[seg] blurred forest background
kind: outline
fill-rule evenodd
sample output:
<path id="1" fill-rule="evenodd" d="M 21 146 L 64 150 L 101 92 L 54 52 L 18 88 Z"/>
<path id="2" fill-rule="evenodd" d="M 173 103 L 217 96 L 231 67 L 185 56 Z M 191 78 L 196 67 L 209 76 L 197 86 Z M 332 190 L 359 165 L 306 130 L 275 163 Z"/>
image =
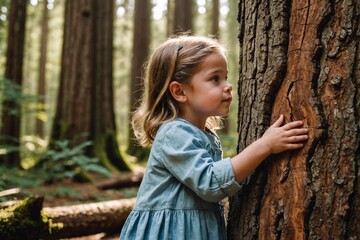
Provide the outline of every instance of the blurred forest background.
<path id="1" fill-rule="evenodd" d="M 351 239 L 359 235 L 359 118 L 359 58 L 359 3 L 355 0 L 303 2 L 299 1 L 170 0 L 0 0 L 0 239 L 14 239 L 15 234 L 22 234 L 19 239 L 46 239 L 35 234 L 40 228 L 36 225 L 31 225 L 34 236 L 16 227 L 26 227 L 27 220 L 40 219 L 51 240 L 118 230 L 131 210 L 147 159 L 148 149 L 139 148 L 134 142 L 129 124 L 130 114 L 136 107 L 142 91 L 142 66 L 148 55 L 163 41 L 174 33 L 185 31 L 218 37 L 228 49 L 229 80 L 234 86 L 232 107 L 224 129 L 219 132 L 226 157 L 235 154 L 237 148 L 242 149 L 261 136 L 274 117 L 282 113 L 290 120 L 302 119 L 309 130 L 309 138 L 303 150 L 272 157 L 273 164 L 264 163 L 248 178 L 242 190 L 230 199 L 228 225 L 229 238 L 259 239 L 296 239 L 300 238 L 319 239 Z M 44 223 L 40 214 L 46 207 L 53 219 Z M 51 222 L 65 224 L 55 237 Z M 58 206 L 67 205 L 67 215 L 55 214 Z M 22 200 L 27 208 L 20 204 L 14 211 L 12 200 Z M 16 209 L 25 210 L 25 217 Z M 95 221 L 94 212 L 100 221 Z M 37 218 L 30 214 L 37 212 Z"/>
<path id="2" fill-rule="evenodd" d="M 116 148 L 111 155 L 120 155 L 109 161 L 113 164 L 100 161 L 101 154 L 96 154 L 95 150 L 88 151 L 92 148 L 99 149 L 96 138 L 85 137 L 80 140 L 69 139 L 79 132 L 63 134 L 58 134 L 56 126 L 64 125 L 60 115 L 56 116 L 57 108 L 71 108 L 75 111 L 81 111 L 86 106 L 68 106 L 59 101 L 71 90 L 60 90 L 61 81 L 66 82 L 67 71 L 64 59 L 71 58 L 65 53 L 75 42 L 65 42 L 64 32 L 77 24 L 76 20 L 66 25 L 66 0 L 31 0 L 27 1 L 7 0 L 0 0 L 0 102 L 1 125 L 0 160 L 0 193 L 5 201 L 14 197 L 5 190 L 14 189 L 14 193 L 31 194 L 30 190 L 44 184 L 57 183 L 64 184 L 64 179 L 90 182 L 94 180 L 94 175 L 98 174 L 107 178 L 120 175 L 127 171 L 135 171 L 146 164 L 147 151 L 141 150 L 131 141 L 131 130 L 129 131 L 129 114 L 140 96 L 132 94 L 141 92 L 141 82 L 132 86 L 140 77 L 144 56 L 137 56 L 145 53 L 149 54 L 163 41 L 176 32 L 189 30 L 195 34 L 212 35 L 218 37 L 228 50 L 229 81 L 234 85 L 234 99 L 230 114 L 226 121 L 226 127 L 219 133 L 222 140 L 225 156 L 236 154 L 237 138 L 237 92 L 239 48 L 237 26 L 237 1 L 223 0 L 146 0 L 142 1 L 128 0 L 104 0 L 113 14 L 113 26 L 112 49 L 111 88 L 114 112 L 116 139 L 110 142 L 105 139 L 105 148 Z M 15 46 L 16 37 L 11 40 L 9 31 L 11 8 L 13 2 L 25 2 L 26 12 L 22 61 L 22 77 L 20 84 L 6 75 L 8 49 Z M 79 195 L 70 188 L 61 187 L 57 192 L 55 198 L 63 195 L 70 196 Z M 80 1 L 70 1 L 68 8 L 73 13 L 82 7 Z M 11 133 L 14 127 L 6 124 L 15 122 L 19 118 L 19 139 Z M 110 118 L 106 113 L 108 107 L 99 103 L 104 112 L 96 111 L 97 119 Z M 72 81 L 75 87 L 84 88 L 81 77 Z M 79 75 L 88 70 L 82 68 L 86 62 L 75 66 Z M 9 101 L 20 107 L 10 108 L 6 107 Z M 149 12 L 149 22 L 145 17 L 144 10 Z M 87 12 L 83 9 L 82 16 L 86 16 Z M 118 160 L 126 163 L 117 165 Z M 128 196 L 135 196 L 135 190 Z M 48 194 L 53 190 L 45 189 Z M 65 95 L 59 98 L 59 92 Z M 94 34 L 102 35 L 101 31 Z M 79 133 L 93 135 L 87 132 Z M 5 115 L 11 117 L 6 120 Z M 97 1 L 100 5 L 103 1 Z M 84 28 L 88 25 L 80 25 Z"/>

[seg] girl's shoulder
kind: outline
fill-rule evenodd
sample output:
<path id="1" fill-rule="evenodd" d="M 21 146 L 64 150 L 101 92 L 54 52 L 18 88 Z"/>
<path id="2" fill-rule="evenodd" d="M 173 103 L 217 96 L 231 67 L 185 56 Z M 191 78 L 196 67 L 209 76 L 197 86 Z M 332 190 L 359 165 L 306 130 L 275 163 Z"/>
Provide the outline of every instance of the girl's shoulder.
<path id="1" fill-rule="evenodd" d="M 202 142 L 219 142 L 219 139 L 215 132 L 209 131 L 211 130 L 204 131 L 195 126 L 184 119 L 180 118 L 175 118 L 175 119 L 165 123 L 161 126 L 155 138 L 162 139 L 170 140 L 187 141 L 192 139 L 196 139 Z"/>
<path id="2" fill-rule="evenodd" d="M 174 133 L 178 135 L 181 134 L 195 136 L 200 136 L 203 134 L 201 130 L 187 121 L 181 118 L 176 118 L 172 120 L 161 125 L 157 134 L 159 136 L 172 134 Z"/>

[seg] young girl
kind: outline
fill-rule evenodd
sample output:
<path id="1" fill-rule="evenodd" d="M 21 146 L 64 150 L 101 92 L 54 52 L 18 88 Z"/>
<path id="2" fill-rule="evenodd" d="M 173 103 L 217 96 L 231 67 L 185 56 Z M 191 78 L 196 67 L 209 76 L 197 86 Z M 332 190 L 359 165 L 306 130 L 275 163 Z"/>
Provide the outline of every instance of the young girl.
<path id="1" fill-rule="evenodd" d="M 136 138 L 142 146 L 152 146 L 145 174 L 137 196 L 137 201 L 122 230 L 120 239 L 127 240 L 137 239 L 141 240 L 148 239 L 226 239 L 225 222 L 221 200 L 236 193 L 239 189 L 239 182 L 243 180 L 269 155 L 287 150 L 297 149 L 303 146 L 301 142 L 307 139 L 307 129 L 300 128 L 303 123 L 299 120 L 282 126 L 284 119 L 282 115 L 260 138 L 234 157 L 222 159 L 222 152 L 219 138 L 214 132 L 220 125 L 220 117 L 227 116 L 232 98 L 232 86 L 227 80 L 228 71 L 224 48 L 215 39 L 199 36 L 180 36 L 166 41 L 155 51 L 147 66 L 146 89 L 142 104 L 133 117 L 133 126 Z"/>

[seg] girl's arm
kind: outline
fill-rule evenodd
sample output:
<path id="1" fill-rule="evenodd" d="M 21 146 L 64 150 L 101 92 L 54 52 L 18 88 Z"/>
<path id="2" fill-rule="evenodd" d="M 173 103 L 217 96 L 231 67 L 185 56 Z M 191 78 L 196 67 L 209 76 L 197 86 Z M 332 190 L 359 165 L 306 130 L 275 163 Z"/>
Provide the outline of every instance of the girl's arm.
<path id="1" fill-rule="evenodd" d="M 266 131 L 262 137 L 254 142 L 237 155 L 231 159 L 231 163 L 234 171 L 236 181 L 240 182 L 244 180 L 262 161 L 270 155 L 282 152 L 287 150 L 291 150 L 296 149 L 303 147 L 302 141 L 307 140 L 308 129 L 302 128 L 298 128 L 303 125 L 303 121 L 297 121 L 291 122 L 283 126 L 281 126 L 284 120 L 284 116 L 282 114 L 273 125 Z"/>

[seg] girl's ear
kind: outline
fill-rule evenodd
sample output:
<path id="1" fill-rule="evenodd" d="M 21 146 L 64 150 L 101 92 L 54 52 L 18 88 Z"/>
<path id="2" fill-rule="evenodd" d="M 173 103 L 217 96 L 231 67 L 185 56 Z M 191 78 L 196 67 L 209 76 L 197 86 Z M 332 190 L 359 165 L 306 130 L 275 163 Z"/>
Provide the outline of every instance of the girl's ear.
<path id="1" fill-rule="evenodd" d="M 176 81 L 172 81 L 169 86 L 169 90 L 171 94 L 176 101 L 181 102 L 181 103 L 186 101 L 187 99 L 184 93 L 183 89 L 183 85 L 180 83 Z"/>

